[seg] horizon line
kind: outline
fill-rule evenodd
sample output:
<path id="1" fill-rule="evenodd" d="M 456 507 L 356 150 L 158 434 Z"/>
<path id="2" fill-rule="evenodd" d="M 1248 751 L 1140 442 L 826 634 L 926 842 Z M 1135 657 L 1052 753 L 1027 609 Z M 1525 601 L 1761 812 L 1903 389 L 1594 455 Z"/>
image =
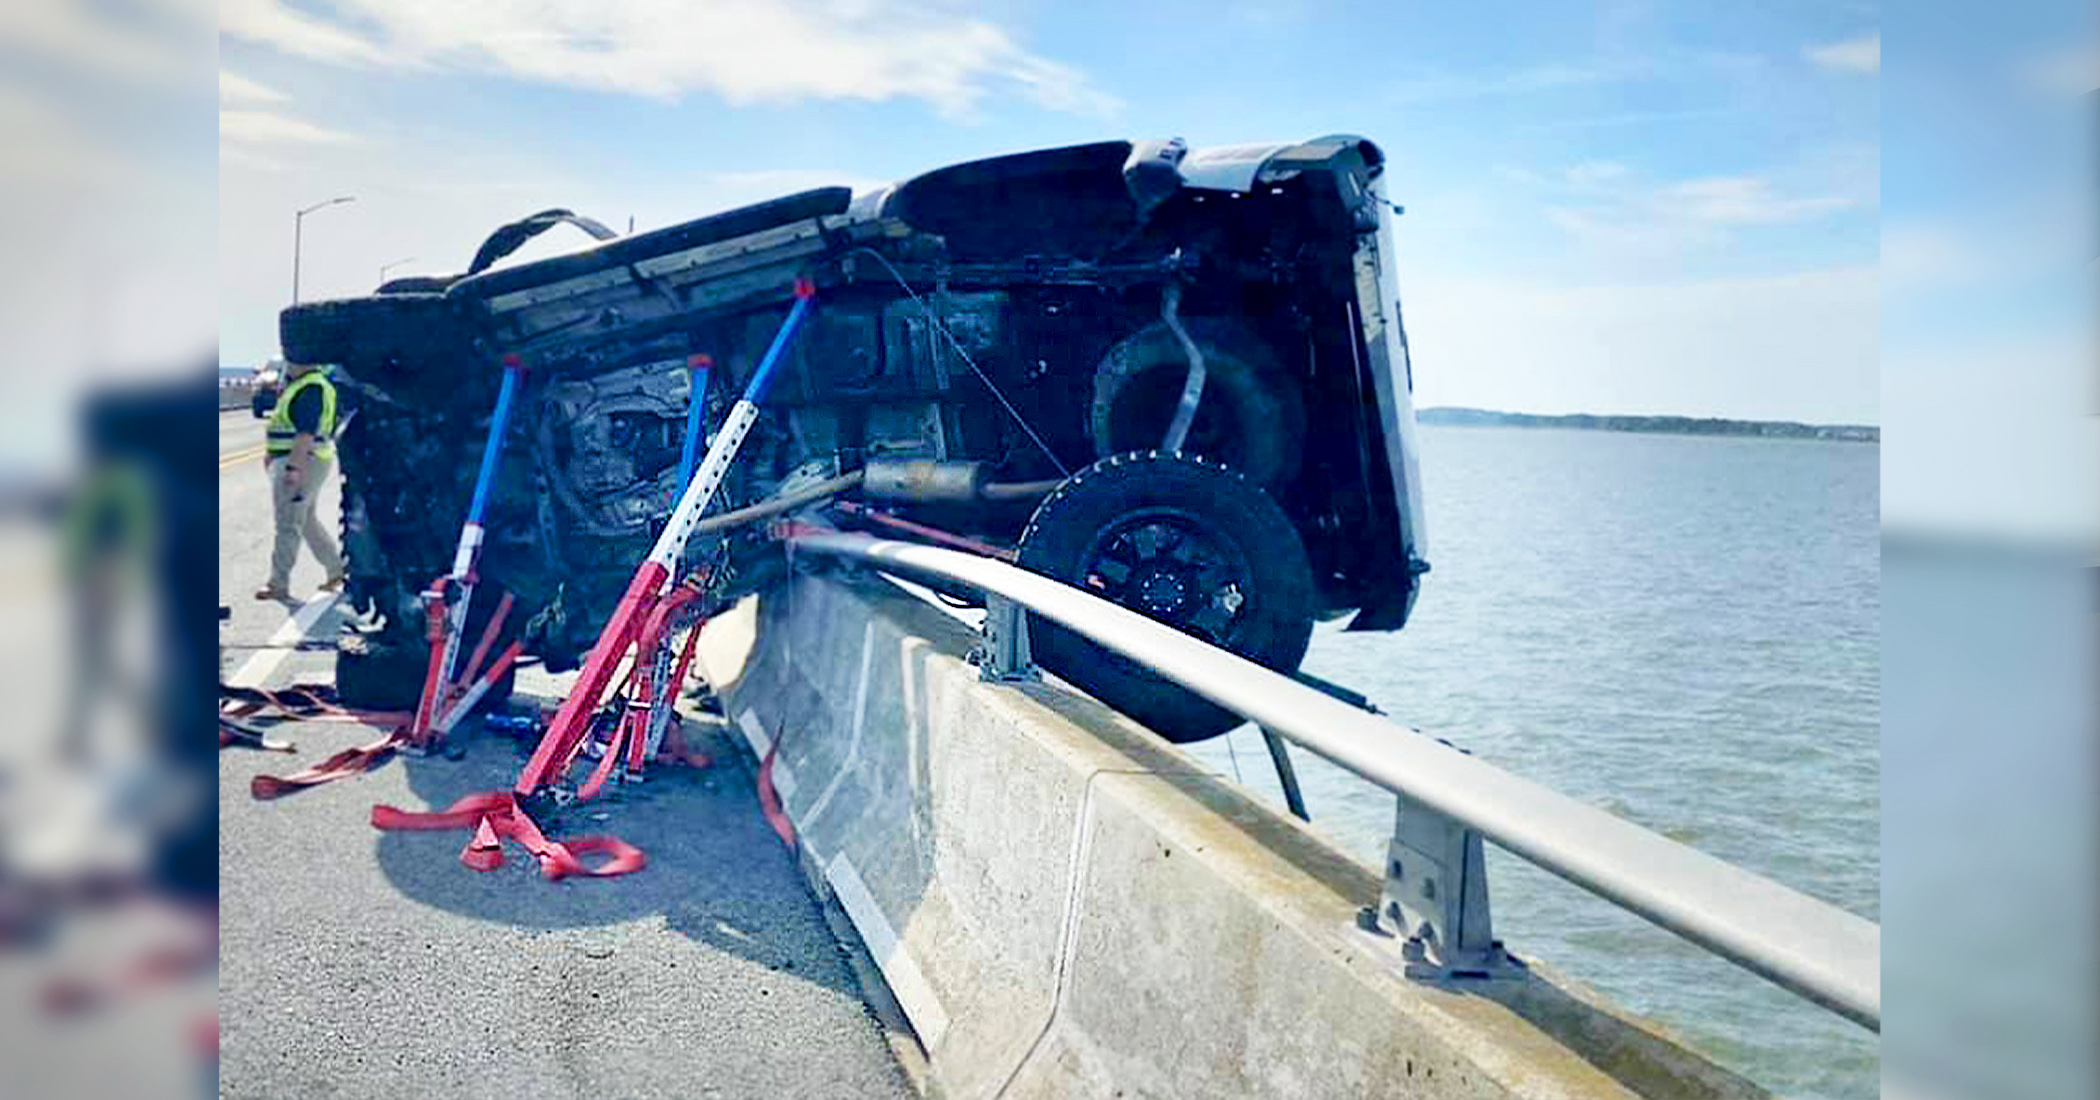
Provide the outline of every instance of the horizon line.
<path id="1" fill-rule="evenodd" d="M 1478 406 L 1444 404 L 1418 407 L 1417 416 L 1434 411 L 1464 411 L 1509 416 L 1527 416 L 1543 418 L 1575 417 L 1644 418 L 1670 419 L 1690 421 L 1723 421 L 1751 424 L 1787 424 L 1811 427 L 1844 428 L 1881 428 L 1879 422 L 1843 421 L 1817 421 L 1703 414 L 1642 412 L 1596 412 L 1592 411 L 1553 413 L 1490 408 Z"/>

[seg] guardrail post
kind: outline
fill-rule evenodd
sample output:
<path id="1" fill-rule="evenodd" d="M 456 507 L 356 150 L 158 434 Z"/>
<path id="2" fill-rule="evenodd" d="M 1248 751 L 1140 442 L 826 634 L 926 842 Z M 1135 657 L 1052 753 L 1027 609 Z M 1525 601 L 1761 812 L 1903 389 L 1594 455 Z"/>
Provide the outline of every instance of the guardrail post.
<path id="1" fill-rule="evenodd" d="M 1483 843 L 1478 832 L 1404 794 L 1398 794 L 1394 833 L 1389 845 L 1378 917 L 1381 928 L 1401 938 L 1409 977 L 1436 979 L 1497 977 L 1519 966 L 1493 937 Z"/>
<path id="2" fill-rule="evenodd" d="M 983 640 L 978 658 L 981 680 L 993 682 L 1030 682 L 1040 678 L 1033 664 L 1028 638 L 1026 609 L 1010 599 L 988 594 L 983 629 Z"/>

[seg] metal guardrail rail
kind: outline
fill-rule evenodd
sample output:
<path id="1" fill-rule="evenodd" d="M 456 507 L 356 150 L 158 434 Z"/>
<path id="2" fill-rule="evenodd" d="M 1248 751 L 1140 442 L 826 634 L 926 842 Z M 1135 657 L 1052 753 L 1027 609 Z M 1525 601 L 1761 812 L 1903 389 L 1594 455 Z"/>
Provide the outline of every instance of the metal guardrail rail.
<path id="1" fill-rule="evenodd" d="M 906 576 L 935 577 L 981 589 L 988 597 L 986 664 L 992 678 L 1013 679 L 1029 668 L 1021 608 L 1054 621 L 1396 794 L 1400 806 L 1378 911 L 1366 910 L 1359 923 L 1369 932 L 1398 937 L 1410 972 L 1425 977 L 1490 977 L 1512 963 L 1491 937 L 1481 837 L 1878 1034 L 1880 1027 L 1880 932 L 1879 925 L 1503 770 L 1131 611 L 1054 580 L 991 559 L 923 545 L 797 528 L 785 532 L 792 550 L 842 558 Z"/>

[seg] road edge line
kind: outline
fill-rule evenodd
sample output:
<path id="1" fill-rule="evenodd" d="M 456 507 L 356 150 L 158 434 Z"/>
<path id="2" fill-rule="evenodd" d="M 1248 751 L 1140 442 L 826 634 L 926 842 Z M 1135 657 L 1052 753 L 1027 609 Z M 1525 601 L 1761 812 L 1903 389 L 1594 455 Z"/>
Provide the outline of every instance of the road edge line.
<path id="1" fill-rule="evenodd" d="M 262 686 L 298 643 L 308 640 L 313 626 L 339 600 L 339 593 L 325 592 L 316 595 L 304 604 L 270 636 L 264 649 L 251 656 L 225 683 L 232 687 L 253 688 Z"/>

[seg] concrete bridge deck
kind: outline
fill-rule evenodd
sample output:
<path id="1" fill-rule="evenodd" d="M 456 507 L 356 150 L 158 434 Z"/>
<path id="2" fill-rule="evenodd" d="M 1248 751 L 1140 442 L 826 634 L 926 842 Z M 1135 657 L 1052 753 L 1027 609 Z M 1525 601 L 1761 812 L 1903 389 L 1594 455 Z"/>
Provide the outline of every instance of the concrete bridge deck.
<path id="1" fill-rule="evenodd" d="M 366 820 L 373 803 L 438 809 L 463 793 L 508 787 L 521 760 L 508 741 L 473 737 L 464 761 L 397 759 L 374 772 L 267 804 L 249 798 L 251 776 L 283 773 L 376 735 L 369 727 L 309 722 L 280 728 L 297 756 L 230 748 L 220 755 L 222 1096 L 244 1098 L 877 1097 L 913 1094 L 878 1012 L 867 1004 L 851 958 L 791 861 L 758 812 L 748 770 L 726 744 L 711 744 L 717 768 L 653 778 L 641 797 L 607 802 L 560 824 L 566 833 L 615 830 L 648 850 L 648 870 L 620 880 L 548 883 L 514 846 L 503 869 L 480 875 L 456 862 L 464 833 L 378 834 Z M 333 656 L 317 649 L 262 648 L 295 609 L 251 599 L 267 568 L 270 500 L 258 457 L 261 426 L 243 410 L 221 414 L 220 599 L 236 616 L 222 632 L 226 675 L 247 669 L 273 686 L 331 678 Z M 321 577 L 311 559 L 302 559 L 292 590 L 310 598 Z M 308 638 L 333 637 L 334 613 L 309 614 Z M 331 517 L 337 500 L 332 488 L 320 503 Z M 520 691 L 554 689 L 526 677 Z"/>

